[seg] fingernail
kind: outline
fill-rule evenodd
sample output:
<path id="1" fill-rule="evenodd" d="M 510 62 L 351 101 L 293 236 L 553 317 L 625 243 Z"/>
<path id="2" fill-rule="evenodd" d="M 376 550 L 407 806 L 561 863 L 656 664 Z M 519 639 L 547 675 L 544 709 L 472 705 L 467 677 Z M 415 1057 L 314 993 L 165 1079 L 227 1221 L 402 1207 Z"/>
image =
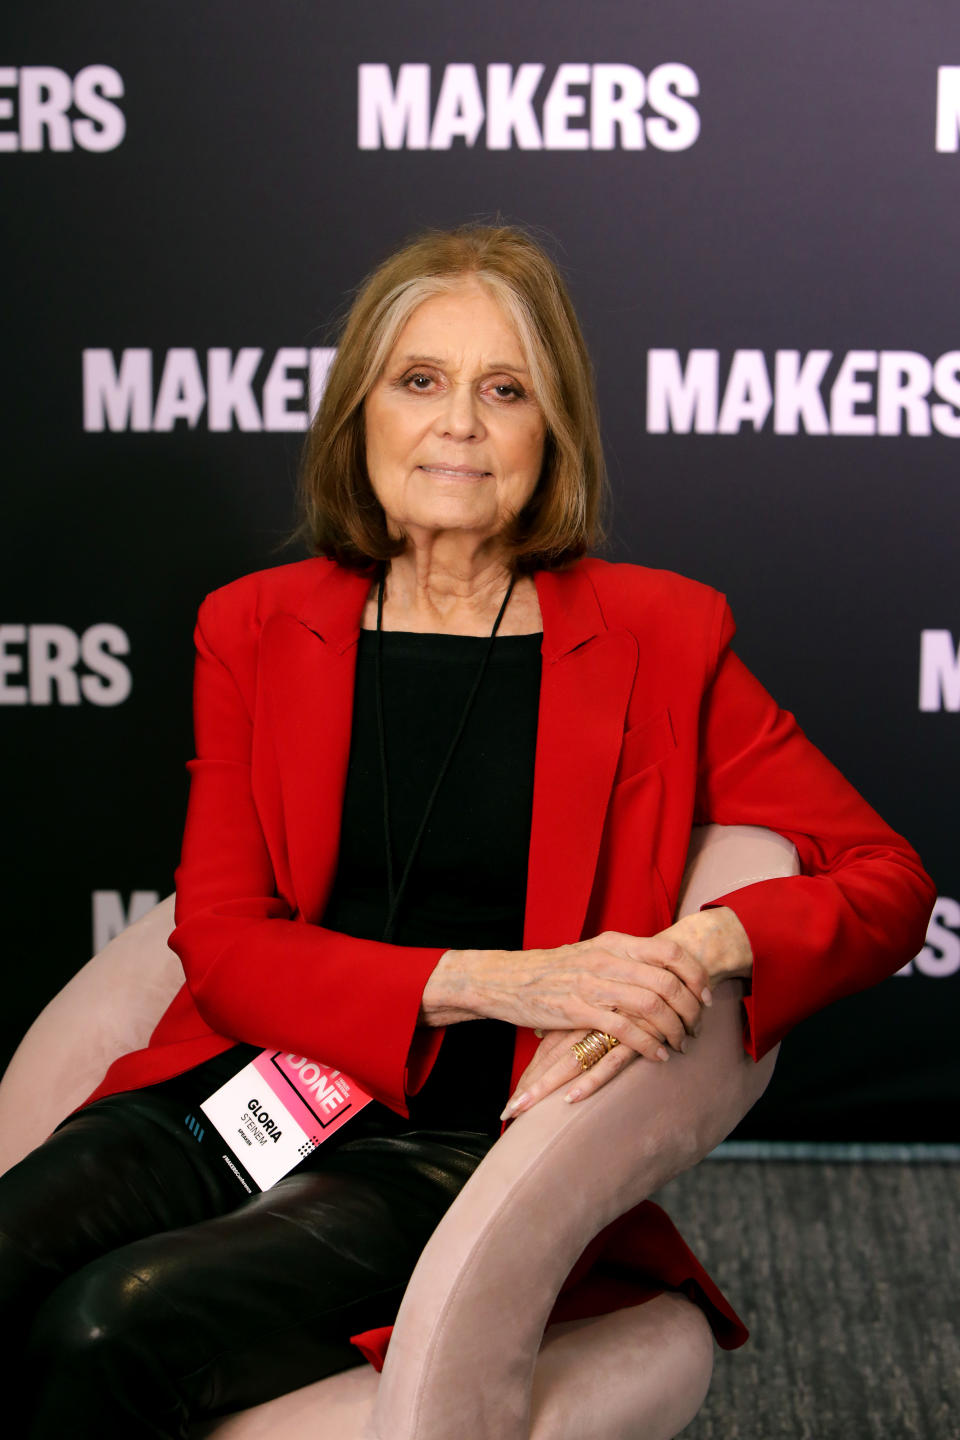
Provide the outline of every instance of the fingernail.
<path id="1" fill-rule="evenodd" d="M 679 1049 L 681 1053 L 686 1053 L 688 1048 L 688 1042 L 685 1038 L 679 1043 Z"/>
<path id="2" fill-rule="evenodd" d="M 705 988 L 701 993 L 701 998 L 704 1004 L 708 1006 L 712 1005 L 713 1001 L 712 991 L 708 988 Z"/>
<path id="3" fill-rule="evenodd" d="M 565 1095 L 564 1100 L 569 1103 L 577 1101 L 581 1096 L 581 1092 L 578 1088 Z"/>
<path id="4" fill-rule="evenodd" d="M 658 1048 L 656 1053 L 658 1058 L 662 1061 L 668 1061 L 670 1057 L 668 1051 L 662 1046 Z"/>
<path id="5" fill-rule="evenodd" d="M 524 1108 L 529 1100 L 529 1092 L 524 1092 L 510 1100 L 499 1118 L 502 1120 L 514 1115 Z"/>

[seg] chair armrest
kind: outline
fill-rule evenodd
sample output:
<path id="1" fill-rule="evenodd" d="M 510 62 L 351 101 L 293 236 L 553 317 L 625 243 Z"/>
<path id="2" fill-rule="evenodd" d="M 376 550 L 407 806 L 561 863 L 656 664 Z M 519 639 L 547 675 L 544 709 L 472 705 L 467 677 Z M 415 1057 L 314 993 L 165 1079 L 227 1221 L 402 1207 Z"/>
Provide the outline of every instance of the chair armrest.
<path id="1" fill-rule="evenodd" d="M 469 1413 L 471 1440 L 528 1440 L 531 1382 L 543 1331 L 561 1285 L 593 1236 L 717 1146 L 761 1094 L 773 1070 L 774 1052 L 755 1065 L 742 1047 L 741 980 L 718 985 L 695 1047 L 668 1065 L 634 1063 L 584 1103 L 567 1106 L 560 1090 L 519 1116 L 488 1153 L 433 1234 L 408 1285 L 392 1336 L 367 1440 L 449 1440 Z M 798 872 L 796 854 L 788 843 L 750 827 L 742 849 L 730 828 L 710 826 L 698 837 L 683 901 L 690 909 L 741 884 Z"/>
<path id="2" fill-rule="evenodd" d="M 0 1174 L 41 1142 L 94 1089 L 111 1063 L 119 1056 L 145 1046 L 154 1027 L 183 981 L 182 966 L 166 943 L 173 926 L 174 896 L 169 896 L 117 936 L 77 972 L 38 1015 L 12 1057 L 0 1085 Z"/>
<path id="3" fill-rule="evenodd" d="M 709 824 L 693 828 L 677 910 L 677 919 L 697 911 L 709 900 L 766 879 L 787 877 L 799 873 L 799 862 L 795 846 L 783 836 L 762 827 Z"/>

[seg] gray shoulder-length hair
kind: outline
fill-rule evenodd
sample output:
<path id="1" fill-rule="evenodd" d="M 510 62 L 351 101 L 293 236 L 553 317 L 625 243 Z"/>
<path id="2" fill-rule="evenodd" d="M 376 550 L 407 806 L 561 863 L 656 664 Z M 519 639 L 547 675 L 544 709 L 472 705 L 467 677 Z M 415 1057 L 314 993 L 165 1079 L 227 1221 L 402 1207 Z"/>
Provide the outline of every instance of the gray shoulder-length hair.
<path id="1" fill-rule="evenodd" d="M 389 534 L 385 515 L 370 483 L 365 460 L 364 400 L 382 372 L 398 336 L 415 309 L 429 297 L 451 290 L 467 278 L 485 285 L 502 306 L 517 331 L 546 427 L 543 468 L 534 494 L 501 537 L 517 573 L 561 566 L 602 543 L 607 486 L 590 359 L 569 295 L 555 264 L 536 241 L 516 227 L 479 225 L 424 233 L 389 256 L 363 283 L 349 311 L 323 397 L 308 434 L 300 474 L 301 523 L 298 531 L 314 552 L 363 571 L 402 552 L 405 540 Z"/>

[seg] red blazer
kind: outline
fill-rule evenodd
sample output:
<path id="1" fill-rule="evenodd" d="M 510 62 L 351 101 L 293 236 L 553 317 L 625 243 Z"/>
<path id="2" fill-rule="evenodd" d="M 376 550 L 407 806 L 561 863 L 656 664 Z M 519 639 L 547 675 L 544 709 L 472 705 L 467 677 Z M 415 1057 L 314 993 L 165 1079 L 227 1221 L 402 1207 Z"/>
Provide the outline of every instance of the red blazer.
<path id="1" fill-rule="evenodd" d="M 921 948 L 935 891 L 915 852 L 880 819 L 730 652 L 734 624 L 722 595 L 671 573 L 586 558 L 565 571 L 535 575 L 544 632 L 524 946 L 551 947 L 608 929 L 649 935 L 672 922 L 692 823 L 761 824 L 788 836 L 799 852 L 803 875 L 754 884 L 715 901 L 735 909 L 749 936 L 756 961 L 751 996 L 746 1000 L 745 1046 L 757 1059 L 803 1017 L 890 974 Z M 91 1098 L 159 1081 L 205 1060 L 238 1040 L 315 1056 L 342 1069 L 393 1110 L 407 1115 L 406 1096 L 423 1085 L 444 1031 L 416 1029 L 421 993 L 443 949 L 392 946 L 328 931 L 319 924 L 333 882 L 350 741 L 356 643 L 370 581 L 320 558 L 248 575 L 206 597 L 196 629 L 195 745 L 172 944 L 187 979 L 145 1048 L 117 1060 Z M 658 1232 L 663 1261 L 652 1281 L 674 1284 L 688 1259 L 722 1343 L 740 1343 L 746 1333 L 677 1236 L 666 1245 L 654 1206 L 616 1223 L 635 1259 L 644 1247 L 639 1222 Z M 531 1030 L 517 1031 L 512 1083 L 516 1083 L 538 1044 Z M 636 1288 L 618 1303 L 636 1303 Z"/>

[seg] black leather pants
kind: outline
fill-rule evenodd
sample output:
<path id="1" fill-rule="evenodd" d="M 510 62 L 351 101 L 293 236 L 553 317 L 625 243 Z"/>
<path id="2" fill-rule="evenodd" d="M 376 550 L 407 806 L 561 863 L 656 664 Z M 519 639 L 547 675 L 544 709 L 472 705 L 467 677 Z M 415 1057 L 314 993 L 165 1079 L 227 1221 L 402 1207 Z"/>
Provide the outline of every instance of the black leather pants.
<path id="1" fill-rule="evenodd" d="M 486 1133 L 410 1129 L 410 1123 L 374 1101 L 273 1189 L 247 1196 L 226 1169 L 211 1165 L 182 1123 L 182 1109 L 144 1091 L 104 1099 L 82 1111 L 0 1180 L 0 1301 L 8 1376 L 4 1404 L 6 1433 L 38 1440 L 95 1440 L 187 1437 L 191 1422 L 247 1407 L 363 1361 L 348 1339 L 352 1333 L 392 1322 L 417 1258 L 449 1204 L 495 1140 Z"/>

